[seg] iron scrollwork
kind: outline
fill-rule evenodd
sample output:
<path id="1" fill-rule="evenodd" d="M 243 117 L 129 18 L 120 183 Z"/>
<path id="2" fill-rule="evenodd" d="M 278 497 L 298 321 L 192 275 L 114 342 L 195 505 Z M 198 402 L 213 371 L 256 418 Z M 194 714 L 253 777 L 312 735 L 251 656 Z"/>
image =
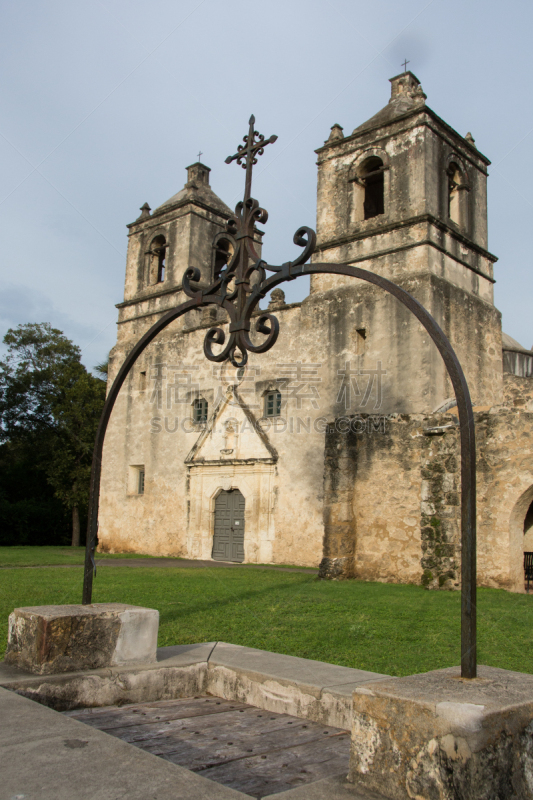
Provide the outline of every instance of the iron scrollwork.
<path id="1" fill-rule="evenodd" d="M 315 248 L 317 234 L 309 227 L 300 227 L 294 237 L 294 243 L 303 248 L 302 254 L 297 258 L 280 266 L 269 265 L 259 257 L 254 245 L 255 225 L 267 223 L 269 213 L 250 195 L 252 168 L 267 145 L 276 141 L 277 136 L 266 138 L 254 129 L 255 119 L 253 114 L 249 122 L 249 133 L 244 139 L 245 144 L 239 146 L 236 154 L 227 158 L 226 163 L 236 162 L 246 169 L 245 196 L 235 207 L 235 216 L 228 220 L 225 228 L 235 242 L 235 249 L 229 262 L 215 281 L 206 290 L 194 287 L 201 279 L 201 271 L 194 267 L 189 268 L 184 275 L 182 286 L 186 295 L 195 300 L 198 306 L 217 305 L 225 310 L 229 318 L 229 338 L 226 343 L 226 333 L 222 327 L 216 326 L 209 329 L 204 340 L 204 354 L 211 361 L 220 363 L 229 359 L 235 367 L 243 367 L 247 362 L 249 353 L 264 353 L 274 345 L 279 335 L 279 321 L 273 314 L 265 311 L 256 318 L 254 330 L 267 338 L 257 344 L 250 339 L 251 319 L 259 303 L 277 284 L 297 277 L 295 270 L 309 259 Z M 221 350 L 214 352 L 213 345 L 220 346 Z M 267 278 L 267 272 L 275 273 Z"/>

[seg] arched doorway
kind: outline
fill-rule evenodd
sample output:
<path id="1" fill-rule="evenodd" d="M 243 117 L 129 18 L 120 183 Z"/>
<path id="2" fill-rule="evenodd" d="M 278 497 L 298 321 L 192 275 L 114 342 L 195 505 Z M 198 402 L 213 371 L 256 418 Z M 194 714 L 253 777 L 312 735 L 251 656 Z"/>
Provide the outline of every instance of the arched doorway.
<path id="1" fill-rule="evenodd" d="M 524 521 L 524 525 L 523 529 L 524 533 L 524 551 L 533 552 L 533 500 L 526 514 Z"/>
<path id="2" fill-rule="evenodd" d="M 510 520 L 510 545 L 511 589 L 515 591 L 525 591 L 524 576 L 524 552 L 533 552 L 533 486 L 531 486 L 520 496 L 513 509 Z"/>
<path id="3" fill-rule="evenodd" d="M 215 500 L 215 514 L 212 559 L 217 560 L 239 562 L 244 561 L 245 498 L 237 488 L 229 491 L 222 491 Z"/>

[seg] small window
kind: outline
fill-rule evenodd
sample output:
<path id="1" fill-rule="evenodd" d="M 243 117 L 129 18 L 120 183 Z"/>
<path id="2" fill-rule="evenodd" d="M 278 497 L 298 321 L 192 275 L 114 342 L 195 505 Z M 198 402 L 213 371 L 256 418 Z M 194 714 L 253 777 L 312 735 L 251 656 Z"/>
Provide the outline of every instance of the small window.
<path id="1" fill-rule="evenodd" d="M 193 420 L 195 424 L 202 423 L 207 421 L 208 413 L 208 403 L 206 399 L 201 398 L 194 401 L 193 412 Z"/>
<path id="2" fill-rule="evenodd" d="M 141 467 L 138 471 L 138 479 L 137 492 L 139 495 L 144 494 L 145 486 L 145 469 Z"/>
<path id="3" fill-rule="evenodd" d="M 146 371 L 141 371 L 139 377 L 139 391 L 144 392 L 146 388 Z"/>
<path id="4" fill-rule="evenodd" d="M 265 400 L 264 411 L 265 417 L 273 417 L 280 416 L 281 412 L 281 393 L 278 391 L 270 391 L 265 396 Z"/>
<path id="5" fill-rule="evenodd" d="M 213 279 L 218 280 L 222 271 L 230 261 L 233 254 L 233 244 L 227 239 L 221 238 L 215 243 L 214 250 L 215 250 L 214 257 Z"/>
<path id="6" fill-rule="evenodd" d="M 365 163 L 361 177 L 364 184 L 365 193 L 364 200 L 364 220 L 375 217 L 384 213 L 384 169 L 382 160 L 378 157 L 371 157 Z"/>

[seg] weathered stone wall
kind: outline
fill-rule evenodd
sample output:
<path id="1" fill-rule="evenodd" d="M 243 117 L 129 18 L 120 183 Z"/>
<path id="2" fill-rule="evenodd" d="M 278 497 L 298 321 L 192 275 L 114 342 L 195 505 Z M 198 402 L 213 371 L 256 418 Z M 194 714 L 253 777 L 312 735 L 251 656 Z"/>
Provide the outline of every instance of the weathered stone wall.
<path id="1" fill-rule="evenodd" d="M 242 381 L 228 373 L 202 356 L 203 341 L 209 324 L 183 331 L 173 322 L 145 351 L 122 388 L 109 424 L 104 450 L 99 536 L 100 548 L 111 551 L 132 551 L 210 559 L 213 536 L 214 502 L 219 491 L 238 487 L 245 497 L 245 561 L 317 565 L 321 557 L 323 533 L 322 511 L 324 430 L 327 418 L 332 418 L 337 386 L 328 386 L 327 355 L 328 344 L 310 316 L 296 304 L 276 310 L 282 324 L 277 347 L 259 358 L 254 356 Z M 218 440 L 212 442 L 210 455 L 204 449 L 188 458 L 203 435 L 205 425 L 195 425 L 192 420 L 192 404 L 198 395 L 208 400 L 210 418 L 234 381 L 238 386 L 238 393 L 253 419 L 245 422 L 238 402 L 217 424 Z M 264 392 L 280 388 L 283 400 L 281 417 L 271 423 L 264 418 Z M 236 422 L 239 451 L 231 455 L 223 453 L 223 422 L 231 417 Z M 121 342 L 113 352 L 111 380 L 131 344 Z M 145 494 L 138 494 L 133 476 L 140 465 L 145 467 Z M 302 364 L 301 342 L 304 338 L 308 345 L 302 367 L 308 370 L 300 381 L 290 371 Z M 261 427 L 276 456 L 266 453 L 256 425 Z M 138 336 L 149 323 L 141 321 Z"/>
<path id="2" fill-rule="evenodd" d="M 332 562 L 323 562 L 323 576 L 342 578 L 354 576 L 365 579 L 422 583 L 429 588 L 457 588 L 460 584 L 460 444 L 457 420 L 452 409 L 450 413 L 427 416 L 390 415 L 380 427 L 355 416 L 341 425 L 351 427 L 347 433 L 339 432 L 338 424 L 328 426 L 326 435 L 325 486 L 325 530 L 324 553 Z M 533 498 L 533 380 L 506 376 L 506 397 L 509 404 L 475 412 L 477 447 L 478 512 L 478 581 L 480 585 L 523 591 L 524 520 Z"/>
<path id="3" fill-rule="evenodd" d="M 524 591 L 523 559 L 524 543 L 524 522 L 529 506 L 533 500 L 533 379 L 505 375 L 505 406 L 478 414 L 476 418 L 476 432 L 478 444 L 478 481 L 480 501 L 478 515 L 478 568 L 480 580 L 483 585 L 498 586 L 516 591 Z"/>
<path id="4" fill-rule="evenodd" d="M 395 298 L 378 288 L 352 279 L 352 285 L 310 295 L 301 312 L 313 317 L 314 324 L 319 325 L 331 343 L 329 360 L 329 382 L 333 381 L 348 361 L 362 369 L 377 369 L 378 365 L 386 372 L 380 380 L 381 394 L 378 401 L 377 393 L 378 381 L 374 381 L 371 399 L 366 398 L 363 390 L 359 399 L 350 407 L 364 413 L 427 413 L 436 409 L 454 394 L 441 356 L 429 335 L 415 317 Z M 447 334 L 457 354 L 465 372 L 475 405 L 492 405 L 502 402 L 501 328 L 499 312 L 492 306 L 436 276 L 422 273 L 401 281 L 402 287 L 416 298 L 434 317 Z M 357 330 L 365 330 L 364 348 L 359 352 L 356 340 Z M 338 415 L 346 411 L 341 397 L 336 409 Z M 456 314 L 459 307 L 465 312 Z"/>
<path id="5" fill-rule="evenodd" d="M 326 508 L 324 554 L 335 560 L 336 569 L 328 564 L 331 577 L 357 577 L 370 580 L 422 583 L 431 588 L 458 586 L 457 557 L 460 517 L 458 494 L 457 431 L 449 416 L 422 416 L 392 415 L 387 418 L 356 417 L 328 426 L 326 434 L 325 503 Z M 445 425 L 446 434 L 429 436 L 428 430 Z M 351 571 L 343 573 L 343 557 L 353 563 Z M 346 521 L 343 526 L 336 524 L 339 518 Z"/>

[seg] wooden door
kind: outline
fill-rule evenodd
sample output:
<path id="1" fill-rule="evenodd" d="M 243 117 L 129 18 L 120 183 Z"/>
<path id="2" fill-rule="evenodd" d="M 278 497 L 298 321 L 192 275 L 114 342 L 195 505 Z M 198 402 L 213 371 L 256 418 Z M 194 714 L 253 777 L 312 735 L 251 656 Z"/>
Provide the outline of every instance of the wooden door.
<path id="1" fill-rule="evenodd" d="M 216 560 L 239 562 L 244 561 L 244 521 L 245 499 L 239 490 L 222 491 L 215 500 L 215 519 L 212 558 Z"/>

